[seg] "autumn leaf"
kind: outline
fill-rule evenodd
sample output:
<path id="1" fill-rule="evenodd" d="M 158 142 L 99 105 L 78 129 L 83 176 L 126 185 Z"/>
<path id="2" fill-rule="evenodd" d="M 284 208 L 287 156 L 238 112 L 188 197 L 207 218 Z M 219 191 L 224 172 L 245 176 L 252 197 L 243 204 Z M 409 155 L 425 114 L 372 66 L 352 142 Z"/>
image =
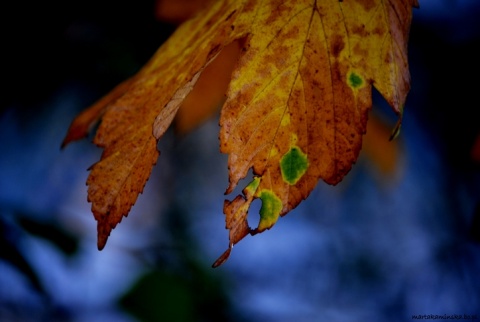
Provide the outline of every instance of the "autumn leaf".
<path id="1" fill-rule="evenodd" d="M 366 134 L 363 139 L 362 152 L 375 166 L 385 177 L 391 175 L 396 171 L 397 163 L 400 153 L 401 147 L 397 140 L 393 141 L 387 140 L 391 133 L 391 126 L 379 117 L 374 114 L 370 114 L 367 126 Z"/>
<path id="2" fill-rule="evenodd" d="M 92 167 L 87 183 L 89 200 L 98 225 L 98 247 L 103 248 L 111 231 L 129 211 L 147 181 L 158 155 L 156 144 L 168 128 L 184 101 L 188 102 L 202 76 L 230 49 L 236 59 L 220 117 L 220 151 L 228 154 L 229 182 L 226 194 L 230 194 L 251 169 L 254 177 L 240 195 L 225 203 L 226 227 L 230 230 L 229 248 L 213 265 L 218 266 L 227 259 L 233 246 L 248 234 L 256 234 L 272 227 L 280 217 L 286 214 L 307 197 L 320 178 L 333 185 L 341 181 L 358 157 L 371 103 L 371 86 L 374 85 L 401 118 L 410 80 L 407 56 L 407 42 L 413 6 L 417 5 L 416 0 L 328 0 L 322 1 L 302 0 L 227 0 L 214 2 L 211 7 L 185 22 L 157 52 L 142 70 L 74 120 L 63 144 L 84 136 L 98 119 L 102 119 L 93 142 L 104 148 L 101 160 Z M 248 210 L 254 199 L 261 199 L 260 219 L 256 228 L 250 228 L 247 219 Z M 211 110 L 219 100 L 216 95 L 210 102 L 198 104 L 201 108 Z M 209 92 L 221 93 L 227 84 L 221 82 Z M 193 99 L 187 106 L 194 106 L 197 100 Z"/>
<path id="3" fill-rule="evenodd" d="M 188 19 L 200 10 L 208 7 L 215 0 L 155 0 L 155 16 L 158 20 L 174 23 L 180 23 Z"/>

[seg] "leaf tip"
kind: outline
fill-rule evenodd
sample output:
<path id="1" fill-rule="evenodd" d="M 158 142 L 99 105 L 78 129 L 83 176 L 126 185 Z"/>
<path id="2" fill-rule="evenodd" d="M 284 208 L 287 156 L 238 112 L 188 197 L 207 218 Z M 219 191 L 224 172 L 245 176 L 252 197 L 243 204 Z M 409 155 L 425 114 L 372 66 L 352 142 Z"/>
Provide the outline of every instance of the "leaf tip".
<path id="1" fill-rule="evenodd" d="M 393 129 L 391 134 L 389 138 L 389 141 L 391 141 L 395 139 L 399 136 L 403 119 L 403 105 L 401 109 L 400 108 L 399 118 L 394 128 Z"/>
<path id="2" fill-rule="evenodd" d="M 106 244 L 106 240 L 105 242 L 100 242 L 100 239 L 97 243 L 97 247 L 99 251 L 102 251 L 104 248 Z"/>
<path id="3" fill-rule="evenodd" d="M 77 141 L 86 137 L 87 137 L 88 133 L 85 131 L 80 130 L 75 127 L 73 123 L 72 124 L 67 133 L 61 144 L 60 149 L 62 150 L 69 144 L 74 141 Z"/>
<path id="4" fill-rule="evenodd" d="M 232 193 L 236 186 L 236 183 L 234 183 L 231 181 L 230 181 L 228 186 L 224 193 L 224 195 L 230 195 L 228 194 Z"/>
<path id="5" fill-rule="evenodd" d="M 220 266 L 227 261 L 230 255 L 231 251 L 234 245 L 230 244 L 228 249 L 212 264 L 212 268 L 216 268 Z"/>
<path id="6" fill-rule="evenodd" d="M 97 247 L 99 251 L 103 250 L 107 242 L 108 238 L 110 234 L 111 229 L 105 227 L 99 223 L 97 226 Z"/>

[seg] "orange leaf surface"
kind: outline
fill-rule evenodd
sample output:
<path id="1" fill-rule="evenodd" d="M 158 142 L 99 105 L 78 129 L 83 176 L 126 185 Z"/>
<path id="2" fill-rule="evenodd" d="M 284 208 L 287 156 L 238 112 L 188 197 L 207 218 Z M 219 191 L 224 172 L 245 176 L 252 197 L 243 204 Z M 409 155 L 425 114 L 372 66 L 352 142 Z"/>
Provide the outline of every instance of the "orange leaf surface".
<path id="1" fill-rule="evenodd" d="M 280 216 L 285 215 L 307 197 L 320 178 L 331 184 L 339 183 L 358 157 L 371 103 L 371 85 L 375 86 L 400 117 L 409 87 L 409 75 L 407 57 L 407 41 L 413 6 L 417 5 L 416 0 L 323 0 L 226 0 L 214 2 L 211 7 L 182 24 L 140 72 L 119 88 L 81 115 L 72 124 L 64 144 L 85 134 L 95 120 L 103 117 L 93 142 L 104 148 L 102 159 L 93 166 L 87 182 L 94 215 L 98 223 L 98 247 L 103 247 L 111 230 L 129 211 L 145 184 L 158 155 L 156 144 L 170 125 L 183 102 L 201 81 L 203 72 L 207 72 L 226 51 L 233 48 L 234 63 L 215 87 L 215 98 L 207 103 L 199 103 L 200 109 L 212 109 L 231 73 L 231 77 L 220 119 L 220 151 L 229 154 L 229 185 L 226 192 L 230 194 L 251 168 L 255 178 L 243 189 L 243 194 L 225 202 L 226 227 L 230 230 L 229 248 L 213 265 L 218 266 L 227 259 L 233 246 L 247 235 L 261 232 L 272 227 Z M 258 198 L 262 201 L 258 226 L 253 229 L 248 226 L 247 214 L 252 201 Z M 189 106 L 194 106 L 197 99 L 193 99 Z"/>

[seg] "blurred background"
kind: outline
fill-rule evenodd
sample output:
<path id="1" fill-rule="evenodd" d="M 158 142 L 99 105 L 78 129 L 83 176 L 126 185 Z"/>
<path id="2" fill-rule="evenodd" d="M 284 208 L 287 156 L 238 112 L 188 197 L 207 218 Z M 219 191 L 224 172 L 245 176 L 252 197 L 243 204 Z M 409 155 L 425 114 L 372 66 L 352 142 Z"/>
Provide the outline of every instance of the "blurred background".
<path id="1" fill-rule="evenodd" d="M 159 145 L 162 154 L 143 193 L 131 212 L 113 232 L 105 249 L 99 253 L 96 246 L 96 224 L 86 198 L 87 168 L 100 158 L 101 151 L 91 143 L 91 137 L 60 150 L 60 145 L 73 117 L 126 78 L 134 74 L 173 31 L 181 16 L 165 22 L 155 1 L 28 1 L 4 3 L 2 26 L 2 85 L 0 121 L 0 321 L 411 321 L 413 315 L 454 315 L 480 320 L 480 127 L 477 78 L 480 74 L 480 2 L 473 0 L 420 0 L 420 9 L 415 9 L 409 45 L 412 87 L 406 103 L 402 130 L 398 140 L 387 142 L 397 118 L 378 94 L 374 93 L 374 106 L 361 157 L 346 178 L 335 188 L 320 182 L 309 198 L 265 233 L 245 239 L 236 245 L 228 262 L 214 270 L 210 266 L 228 245 L 228 231 L 224 229 L 223 194 L 228 183 L 227 157 L 218 150 L 218 115 L 181 138 L 169 130 Z M 250 213 L 251 226 L 258 222 L 256 211 Z"/>

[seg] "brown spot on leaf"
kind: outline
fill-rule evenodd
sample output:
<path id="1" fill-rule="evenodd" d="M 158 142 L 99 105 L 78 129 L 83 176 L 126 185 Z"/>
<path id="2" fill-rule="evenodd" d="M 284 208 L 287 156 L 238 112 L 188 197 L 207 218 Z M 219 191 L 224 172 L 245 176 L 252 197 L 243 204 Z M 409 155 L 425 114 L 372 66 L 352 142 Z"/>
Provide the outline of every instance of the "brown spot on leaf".
<path id="1" fill-rule="evenodd" d="M 368 12 L 369 11 L 373 9 L 376 5 L 375 0 L 354 0 L 358 3 L 364 8 L 364 10 Z"/>
<path id="2" fill-rule="evenodd" d="M 359 25 L 355 25 L 351 28 L 350 33 L 358 36 L 363 37 L 367 36 L 367 32 L 365 30 L 365 25 L 363 24 Z"/>
<path id="3" fill-rule="evenodd" d="M 345 46 L 345 44 L 341 36 L 337 35 L 332 39 L 332 41 L 331 50 L 334 57 L 338 57 Z"/>

